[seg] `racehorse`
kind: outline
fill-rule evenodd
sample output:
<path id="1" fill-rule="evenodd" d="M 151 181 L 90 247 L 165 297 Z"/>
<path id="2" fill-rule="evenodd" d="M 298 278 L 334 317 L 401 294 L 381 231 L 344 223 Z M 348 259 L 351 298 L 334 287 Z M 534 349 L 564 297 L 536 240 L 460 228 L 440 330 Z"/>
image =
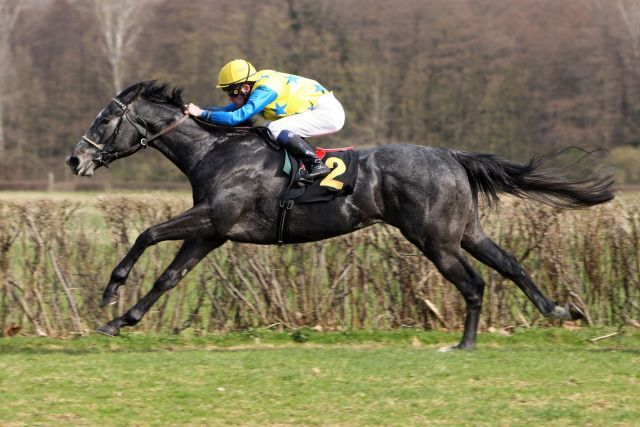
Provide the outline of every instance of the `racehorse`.
<path id="1" fill-rule="evenodd" d="M 478 207 L 480 195 L 495 204 L 500 193 L 537 200 L 559 208 L 583 208 L 607 202 L 614 197 L 610 173 L 599 170 L 582 179 L 571 179 L 562 170 L 546 168 L 547 161 L 556 157 L 557 153 L 534 157 L 525 165 L 492 155 L 401 144 L 393 144 L 357 151 L 358 173 L 353 193 L 319 205 L 294 204 L 289 231 L 289 243 L 316 241 L 348 233 L 381 222 L 395 227 L 429 259 L 446 279 L 454 284 L 464 297 L 466 312 L 463 336 L 458 345 L 449 348 L 474 349 L 485 286 L 482 278 L 466 259 L 463 250 L 515 283 L 545 317 L 577 321 L 584 315 L 575 304 L 560 305 L 543 295 L 515 258 L 485 235 L 479 220 Z M 117 336 L 122 326 L 135 326 L 161 296 L 176 285 L 202 258 L 228 240 L 258 244 L 276 244 L 280 194 L 286 185 L 286 178 L 274 172 L 282 165 L 282 152 L 274 150 L 261 136 L 234 128 L 210 127 L 183 114 L 182 89 L 150 81 L 132 85 L 107 104 L 65 161 L 75 175 L 92 176 L 96 168 L 131 155 L 148 146 L 158 150 L 188 177 L 193 193 L 193 207 L 167 221 L 150 227 L 139 235 L 132 247 L 112 272 L 100 304 L 104 307 L 117 301 L 119 287 L 124 284 L 133 266 L 148 247 L 167 240 L 184 240 L 175 258 L 155 283 L 151 290 L 126 312 L 97 329 L 102 334 Z"/>

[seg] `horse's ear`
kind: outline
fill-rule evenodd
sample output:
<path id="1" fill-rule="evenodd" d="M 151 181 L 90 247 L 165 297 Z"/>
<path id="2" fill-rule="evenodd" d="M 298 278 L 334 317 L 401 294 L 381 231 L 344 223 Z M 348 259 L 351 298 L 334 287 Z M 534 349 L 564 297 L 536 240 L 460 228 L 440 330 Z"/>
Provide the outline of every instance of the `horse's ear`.
<path id="1" fill-rule="evenodd" d="M 132 102 L 138 98 L 146 87 L 145 82 L 141 82 L 136 84 L 132 85 L 126 89 L 117 96 L 120 100 L 126 104 L 128 104 Z"/>
<path id="2" fill-rule="evenodd" d="M 142 92 L 145 86 L 143 83 L 139 84 L 129 102 L 132 102 L 138 98 Z"/>

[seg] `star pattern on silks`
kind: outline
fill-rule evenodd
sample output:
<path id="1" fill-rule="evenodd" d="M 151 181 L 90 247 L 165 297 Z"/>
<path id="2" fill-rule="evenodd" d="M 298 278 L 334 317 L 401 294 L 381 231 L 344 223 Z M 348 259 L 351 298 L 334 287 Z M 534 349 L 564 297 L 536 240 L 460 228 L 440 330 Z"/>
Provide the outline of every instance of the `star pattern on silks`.
<path id="1" fill-rule="evenodd" d="M 258 81 L 263 79 L 267 79 L 271 77 L 267 74 L 263 74 L 259 77 Z"/>
<path id="2" fill-rule="evenodd" d="M 315 84 L 314 86 L 316 90 L 314 91 L 319 92 L 325 93 L 326 91 L 326 90 L 323 86 L 319 84 Z"/>
<path id="3" fill-rule="evenodd" d="M 293 83 L 298 83 L 299 79 L 299 77 L 294 75 L 289 75 L 287 79 L 287 82 L 290 86 Z"/>
<path id="4" fill-rule="evenodd" d="M 286 108 L 288 104 L 285 104 L 281 105 L 277 103 L 276 102 L 275 110 L 275 114 L 278 116 L 282 115 L 286 115 L 285 108 Z"/>

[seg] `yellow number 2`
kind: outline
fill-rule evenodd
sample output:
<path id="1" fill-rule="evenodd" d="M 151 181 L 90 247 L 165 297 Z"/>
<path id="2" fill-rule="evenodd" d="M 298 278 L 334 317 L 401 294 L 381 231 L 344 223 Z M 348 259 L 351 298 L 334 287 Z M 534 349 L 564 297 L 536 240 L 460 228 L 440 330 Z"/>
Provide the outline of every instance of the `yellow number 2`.
<path id="1" fill-rule="evenodd" d="M 335 157 L 329 157 L 324 163 L 333 170 L 320 182 L 320 186 L 332 187 L 338 190 L 343 189 L 344 183 L 334 179 L 345 173 L 347 168 L 343 160 L 339 158 Z"/>

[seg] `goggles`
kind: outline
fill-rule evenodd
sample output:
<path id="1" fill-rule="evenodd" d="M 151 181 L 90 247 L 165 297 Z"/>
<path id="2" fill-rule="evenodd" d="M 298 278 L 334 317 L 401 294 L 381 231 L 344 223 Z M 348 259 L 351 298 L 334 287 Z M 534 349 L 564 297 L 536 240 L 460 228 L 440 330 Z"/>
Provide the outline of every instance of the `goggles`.
<path id="1" fill-rule="evenodd" d="M 222 89 L 227 96 L 234 98 L 238 96 L 241 92 L 241 89 L 243 84 L 242 83 L 240 84 L 230 85 Z"/>

